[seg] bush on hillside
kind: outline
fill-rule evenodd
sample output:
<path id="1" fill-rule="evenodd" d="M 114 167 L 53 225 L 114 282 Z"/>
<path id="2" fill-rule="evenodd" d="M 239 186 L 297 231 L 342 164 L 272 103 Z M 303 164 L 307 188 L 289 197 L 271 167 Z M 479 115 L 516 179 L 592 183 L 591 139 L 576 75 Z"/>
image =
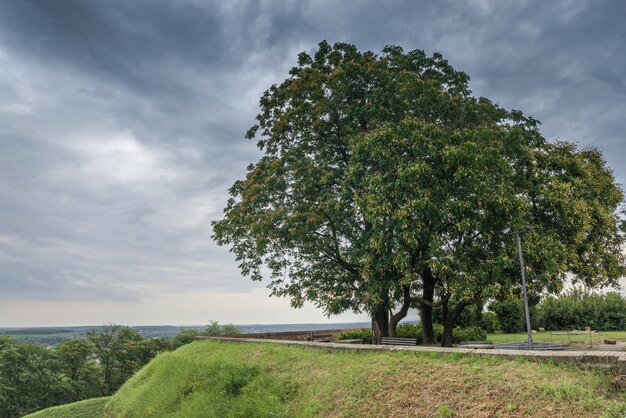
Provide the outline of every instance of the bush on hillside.
<path id="1" fill-rule="evenodd" d="M 223 336 L 236 334 L 240 334 L 241 332 L 237 327 L 232 324 L 221 324 L 217 321 L 211 320 L 204 330 L 197 330 L 189 329 L 181 331 L 175 335 L 170 340 L 171 348 L 176 349 L 184 345 L 192 342 L 199 336 Z"/>
<path id="2" fill-rule="evenodd" d="M 209 336 L 223 336 L 227 335 L 240 334 L 241 332 L 237 327 L 232 324 L 219 324 L 219 321 L 211 320 L 209 325 L 207 325 L 200 335 Z"/>
<path id="3" fill-rule="evenodd" d="M 609 331 L 626 329 L 626 298 L 615 292 L 602 295 L 576 289 L 558 297 L 549 296 L 544 299 L 539 307 L 539 314 L 537 325 L 551 330 L 566 329 L 583 329 L 588 326 L 596 330 Z"/>
<path id="4" fill-rule="evenodd" d="M 200 336 L 201 334 L 200 330 L 187 329 L 179 332 L 170 339 L 170 343 L 173 350 L 174 350 L 182 346 L 190 343 L 194 341 L 196 337 Z"/>

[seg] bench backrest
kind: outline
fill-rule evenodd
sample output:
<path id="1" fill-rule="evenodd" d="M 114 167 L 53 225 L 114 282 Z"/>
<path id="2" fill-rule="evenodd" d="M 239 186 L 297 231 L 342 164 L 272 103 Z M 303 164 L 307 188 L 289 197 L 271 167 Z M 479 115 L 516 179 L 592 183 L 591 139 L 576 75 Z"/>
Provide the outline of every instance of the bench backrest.
<path id="1" fill-rule="evenodd" d="M 417 344 L 417 340 L 414 338 L 398 338 L 386 337 L 382 337 L 381 344 L 384 345 L 393 345 L 410 346 L 414 346 Z"/>
<path id="2" fill-rule="evenodd" d="M 305 337 L 305 341 L 322 342 L 328 342 L 332 339 L 333 335 L 334 334 L 313 334 L 312 332 L 311 336 Z"/>

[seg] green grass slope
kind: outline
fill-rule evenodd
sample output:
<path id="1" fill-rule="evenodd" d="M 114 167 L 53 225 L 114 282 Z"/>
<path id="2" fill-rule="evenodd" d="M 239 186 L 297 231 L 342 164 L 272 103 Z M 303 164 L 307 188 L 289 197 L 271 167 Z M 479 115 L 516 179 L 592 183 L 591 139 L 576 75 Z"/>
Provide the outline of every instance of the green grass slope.
<path id="1" fill-rule="evenodd" d="M 541 364 L 492 358 L 475 358 L 452 355 L 441 356 L 424 353 L 371 353 L 333 352 L 268 344 L 219 343 L 212 341 L 199 341 L 183 347 L 177 351 L 160 355 L 132 378 L 94 415 L 49 415 L 54 409 L 43 410 L 37 417 L 190 417 L 287 417 L 328 416 L 335 417 L 432 416 L 450 417 L 573 416 L 582 417 L 619 416 L 626 411 L 626 398 L 603 372 L 551 364 Z"/>
<path id="2" fill-rule="evenodd" d="M 97 398 L 85 400 L 66 405 L 63 405 L 49 408 L 29 415 L 25 418 L 91 418 L 102 416 L 102 412 L 105 405 L 109 400 L 109 397 L 104 397 L 100 398 Z"/>

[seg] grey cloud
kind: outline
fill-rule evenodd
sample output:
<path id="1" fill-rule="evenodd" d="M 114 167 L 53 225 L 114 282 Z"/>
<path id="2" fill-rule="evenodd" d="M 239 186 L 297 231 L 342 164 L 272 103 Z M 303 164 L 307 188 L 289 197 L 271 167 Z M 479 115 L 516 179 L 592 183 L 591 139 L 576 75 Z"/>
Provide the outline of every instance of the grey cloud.
<path id="1" fill-rule="evenodd" d="M 626 179 L 626 81 L 626 57 L 622 52 L 626 31 L 621 21 L 626 12 L 624 2 L 534 1 L 503 2 L 494 0 L 452 1 L 232 1 L 33 1 L 0 2 L 0 266 L 0 298 L 44 300 L 85 299 L 142 301 L 199 288 L 217 293 L 249 291 L 259 286 L 239 276 L 233 256 L 210 241 L 210 221 L 220 216 L 230 186 L 260 154 L 252 142 L 242 139 L 246 130 L 254 121 L 259 97 L 268 86 L 285 78 L 301 50 L 314 51 L 318 41 L 349 42 L 377 52 L 386 44 L 441 53 L 457 68 L 470 74 L 472 90 L 509 108 L 518 108 L 542 121 L 544 135 L 600 147 L 623 185 Z"/>

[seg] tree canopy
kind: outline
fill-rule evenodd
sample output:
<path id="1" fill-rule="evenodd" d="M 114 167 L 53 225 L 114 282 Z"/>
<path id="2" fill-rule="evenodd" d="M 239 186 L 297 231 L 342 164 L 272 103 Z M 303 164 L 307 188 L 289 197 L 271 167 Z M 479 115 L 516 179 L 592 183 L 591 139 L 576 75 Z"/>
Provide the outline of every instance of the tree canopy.
<path id="1" fill-rule="evenodd" d="M 370 277 L 388 277 L 390 286 L 399 284 L 405 291 L 407 304 L 415 300 L 410 287 L 432 281 L 442 301 L 445 345 L 451 344 L 451 331 L 458 316 L 467 305 L 517 289 L 518 271 L 515 242 L 501 232 L 508 226 L 519 228 L 525 225 L 535 225 L 537 232 L 527 236 L 526 257 L 530 265 L 529 275 L 534 293 L 560 291 L 567 274 L 575 281 L 590 286 L 614 285 L 623 272 L 622 236 L 618 229 L 618 220 L 614 211 L 623 198 L 596 149 L 579 151 L 567 143 L 549 144 L 534 130 L 521 126 L 485 127 L 448 131 L 435 125 L 415 120 L 405 120 L 398 124 L 389 124 L 356 140 L 353 147 L 351 171 L 357 205 L 373 226 L 370 238 Z"/>
<path id="2" fill-rule="evenodd" d="M 272 295 L 287 296 L 296 308 L 308 300 L 332 315 L 348 310 L 371 313 L 378 336 L 394 335 L 397 322 L 405 316 L 410 306 L 420 306 L 426 341 L 432 337 L 432 307 L 442 306 L 445 327 L 450 332 L 459 313 L 472 301 L 516 290 L 514 244 L 500 233 L 506 227 L 538 226 L 538 230 L 526 237 L 531 286 L 535 292 L 559 290 L 567 274 L 592 286 L 615 284 L 625 268 L 618 212 L 623 196 L 598 150 L 580 150 L 568 143 L 549 144 L 540 134 L 537 121 L 517 111 L 506 111 L 486 99 L 473 97 L 468 86 L 469 76 L 452 68 L 440 54 L 429 56 L 418 50 L 406 53 L 396 45 L 384 48 L 381 55 L 358 51 L 353 45 L 321 43 L 313 56 L 301 53 L 287 80 L 269 88 L 261 98 L 258 122 L 246 133 L 264 153 L 259 162 L 250 165 L 245 179 L 235 182 L 222 219 L 214 222 L 214 239 L 221 245 L 228 245 L 235 254 L 243 274 L 260 281 L 267 270 Z"/>

